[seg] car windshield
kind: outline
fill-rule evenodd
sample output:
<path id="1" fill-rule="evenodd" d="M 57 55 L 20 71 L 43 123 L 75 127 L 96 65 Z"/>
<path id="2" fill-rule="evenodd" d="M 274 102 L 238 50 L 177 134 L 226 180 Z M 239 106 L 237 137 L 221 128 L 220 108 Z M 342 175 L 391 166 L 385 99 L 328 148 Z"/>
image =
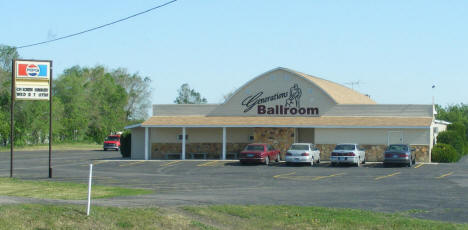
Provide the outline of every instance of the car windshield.
<path id="1" fill-rule="evenodd" d="M 301 145 L 295 144 L 297 145 L 290 145 L 292 146 L 288 149 L 291 150 L 309 150 L 309 146 L 307 145 Z"/>
<path id="2" fill-rule="evenodd" d="M 387 151 L 408 151 L 408 147 L 405 145 L 390 145 L 387 149 Z"/>
<path id="3" fill-rule="evenodd" d="M 335 150 L 355 150 L 355 145 L 337 145 L 335 148 Z"/>
<path id="4" fill-rule="evenodd" d="M 115 136 L 108 136 L 106 139 L 106 141 L 118 141 L 119 139 L 119 137 Z"/>
<path id="5" fill-rule="evenodd" d="M 252 151 L 262 151 L 264 150 L 264 146 L 262 145 L 250 145 L 246 146 L 245 150 Z"/>

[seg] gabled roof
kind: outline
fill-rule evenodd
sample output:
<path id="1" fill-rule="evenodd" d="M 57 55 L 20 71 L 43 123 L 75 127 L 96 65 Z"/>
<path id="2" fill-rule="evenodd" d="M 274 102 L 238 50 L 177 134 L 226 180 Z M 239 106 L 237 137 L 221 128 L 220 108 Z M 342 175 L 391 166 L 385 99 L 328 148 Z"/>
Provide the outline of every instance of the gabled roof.
<path id="1" fill-rule="evenodd" d="M 427 128 L 431 126 L 432 118 L 424 117 L 268 117 L 268 118 L 259 116 L 255 117 L 249 116 L 198 116 L 153 116 L 141 124 L 142 127 L 281 127 L 336 128 Z"/>
<path id="2" fill-rule="evenodd" d="M 277 68 L 303 77 L 310 81 L 323 90 L 323 92 L 327 94 L 335 103 L 340 104 L 376 104 L 376 102 L 371 99 L 367 96 L 347 87 L 337 83 L 307 74 L 285 68 L 281 67 Z"/>

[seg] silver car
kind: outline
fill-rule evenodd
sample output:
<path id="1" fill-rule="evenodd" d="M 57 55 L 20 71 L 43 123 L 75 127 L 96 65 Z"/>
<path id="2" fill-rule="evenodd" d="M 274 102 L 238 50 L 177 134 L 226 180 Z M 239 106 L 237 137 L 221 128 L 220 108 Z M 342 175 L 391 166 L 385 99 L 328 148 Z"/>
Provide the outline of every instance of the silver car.
<path id="1" fill-rule="evenodd" d="M 335 148 L 331 154 L 330 159 L 332 167 L 333 166 L 344 163 L 349 164 L 354 164 L 359 167 L 361 164 L 365 164 L 365 150 L 362 148 L 357 144 L 352 143 L 350 144 L 338 144 Z"/>
<path id="2" fill-rule="evenodd" d="M 287 150 L 285 160 L 287 164 L 296 163 L 306 163 L 311 165 L 312 166 L 315 164 L 319 164 L 320 162 L 320 151 L 314 144 L 308 143 L 295 143 L 290 146 L 291 147 Z"/>

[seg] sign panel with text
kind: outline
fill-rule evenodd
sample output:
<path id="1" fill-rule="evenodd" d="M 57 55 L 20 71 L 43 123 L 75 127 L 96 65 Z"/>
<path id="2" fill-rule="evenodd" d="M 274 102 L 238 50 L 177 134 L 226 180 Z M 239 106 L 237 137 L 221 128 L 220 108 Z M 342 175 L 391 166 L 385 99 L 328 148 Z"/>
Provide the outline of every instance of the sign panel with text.
<path id="1" fill-rule="evenodd" d="M 14 96 L 16 100 L 50 100 L 50 91 L 51 69 L 51 61 L 22 60 L 21 60 L 15 60 L 14 82 L 15 88 L 15 92 Z"/>

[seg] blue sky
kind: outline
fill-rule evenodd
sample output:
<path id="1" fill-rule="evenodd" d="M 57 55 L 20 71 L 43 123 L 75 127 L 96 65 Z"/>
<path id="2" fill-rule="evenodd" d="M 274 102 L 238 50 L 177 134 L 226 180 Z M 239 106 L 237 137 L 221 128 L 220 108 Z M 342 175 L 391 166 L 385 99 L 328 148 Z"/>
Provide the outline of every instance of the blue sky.
<path id="1" fill-rule="evenodd" d="M 53 60 L 55 78 L 65 69 L 75 65 L 87 66 L 104 65 L 109 68 L 125 67 L 131 72 L 137 72 L 152 79 L 152 104 L 172 103 L 181 84 L 187 83 L 207 98 L 209 103 L 218 103 L 222 101 L 223 95 L 241 86 L 253 77 L 279 66 L 285 67 L 340 83 L 356 81 L 362 82 L 355 89 L 370 96 L 381 104 L 430 104 L 433 92 L 431 86 L 435 84 L 436 103 L 444 105 L 458 103 L 468 103 L 468 94 L 464 91 L 468 83 L 468 13 L 468 1 L 318 1 L 259 0 L 255 1 L 210 0 L 180 0 L 169 6 L 97 31 L 52 43 L 18 50 L 23 58 Z M 112 21 L 158 5 L 166 1 L 93 1 L 89 0 L 73 1 L 15 1 L 0 0 L 3 18 L 0 35 L 0 44 L 20 46 L 70 34 Z"/>

